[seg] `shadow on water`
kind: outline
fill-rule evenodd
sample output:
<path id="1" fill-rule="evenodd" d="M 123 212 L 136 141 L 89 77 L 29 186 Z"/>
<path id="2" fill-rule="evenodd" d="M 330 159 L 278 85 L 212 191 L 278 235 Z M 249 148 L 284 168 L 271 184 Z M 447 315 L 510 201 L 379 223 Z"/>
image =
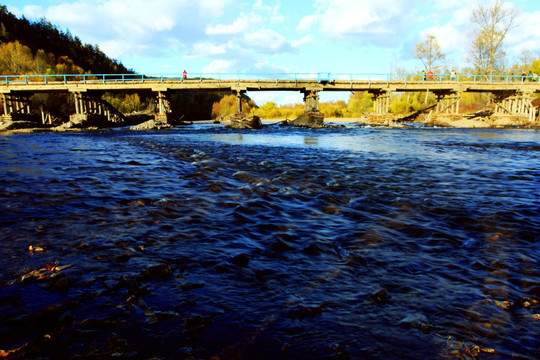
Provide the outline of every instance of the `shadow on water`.
<path id="1" fill-rule="evenodd" d="M 0 275 L 0 347 L 8 358 L 186 358 L 256 359 L 456 359 L 532 359 L 538 357 L 540 325 L 539 248 L 539 171 L 540 137 L 538 132 L 425 129 L 352 129 L 235 131 L 205 126 L 161 132 L 120 132 L 19 135 L 0 138 L 1 202 L 0 262 L 4 270 Z"/>

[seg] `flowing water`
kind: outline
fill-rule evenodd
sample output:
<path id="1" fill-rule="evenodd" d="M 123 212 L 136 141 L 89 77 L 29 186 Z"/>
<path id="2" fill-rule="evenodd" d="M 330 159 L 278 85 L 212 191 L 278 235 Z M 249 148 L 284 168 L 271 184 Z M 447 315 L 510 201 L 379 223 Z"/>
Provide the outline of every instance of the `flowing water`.
<path id="1" fill-rule="evenodd" d="M 505 130 L 345 128 L 312 130 L 271 127 L 258 131 L 227 130 L 219 125 L 196 125 L 164 131 L 137 132 L 126 130 L 80 133 L 8 135 L 0 137 L 0 347 L 9 358 L 42 359 L 83 358 L 248 359 L 539 359 L 540 353 L 540 132 L 526 129 Z"/>

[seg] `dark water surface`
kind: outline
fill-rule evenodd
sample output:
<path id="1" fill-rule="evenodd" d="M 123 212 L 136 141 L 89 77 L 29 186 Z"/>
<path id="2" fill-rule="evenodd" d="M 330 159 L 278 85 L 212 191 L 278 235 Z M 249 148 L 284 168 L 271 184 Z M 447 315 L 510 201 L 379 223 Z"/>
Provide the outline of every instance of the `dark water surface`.
<path id="1" fill-rule="evenodd" d="M 156 132 L 107 131 L 90 133 L 9 135 L 0 137 L 0 348 L 13 358 L 42 359 L 82 358 L 251 359 L 540 359 L 540 132 L 528 130 L 385 129 L 357 128 L 312 130 L 269 128 L 259 131 L 226 130 L 218 126 L 198 125 L 187 128 Z"/>

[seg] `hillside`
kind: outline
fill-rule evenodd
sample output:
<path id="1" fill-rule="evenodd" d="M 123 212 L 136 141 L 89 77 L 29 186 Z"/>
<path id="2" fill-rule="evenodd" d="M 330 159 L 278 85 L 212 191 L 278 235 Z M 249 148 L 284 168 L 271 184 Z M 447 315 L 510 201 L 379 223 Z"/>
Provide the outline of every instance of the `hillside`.
<path id="1" fill-rule="evenodd" d="M 13 14 L 8 11 L 6 6 L 0 4 L 0 46 L 4 47 L 0 57 L 0 73 L 4 74 L 11 73 L 15 70 L 20 70 L 26 73 L 58 73 L 55 69 L 58 64 L 64 65 L 57 70 L 67 70 L 73 73 L 112 73 L 116 74 L 125 73 L 133 73 L 116 60 L 108 58 L 96 45 L 83 44 L 79 38 L 67 32 L 63 32 L 44 18 L 37 22 L 32 22 L 23 17 L 19 19 Z M 23 65 L 14 66 L 16 62 L 20 62 Z"/>

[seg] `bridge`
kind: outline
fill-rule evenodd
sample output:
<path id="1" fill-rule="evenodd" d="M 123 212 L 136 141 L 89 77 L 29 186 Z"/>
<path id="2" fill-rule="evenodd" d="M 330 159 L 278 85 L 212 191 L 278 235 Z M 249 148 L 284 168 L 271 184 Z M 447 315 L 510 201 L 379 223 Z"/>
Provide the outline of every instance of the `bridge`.
<path id="1" fill-rule="evenodd" d="M 96 115 L 105 117 L 112 122 L 119 121 L 122 115 L 103 100 L 102 95 L 106 92 L 136 93 L 151 92 L 156 100 L 156 118 L 166 120 L 170 114 L 170 95 L 175 92 L 198 91 L 231 92 L 237 96 L 237 111 L 242 112 L 241 103 L 243 95 L 249 91 L 300 91 L 304 96 L 304 104 L 305 112 L 318 111 L 319 103 L 319 91 L 366 91 L 373 95 L 375 114 L 384 115 L 389 113 L 390 94 L 397 92 L 432 92 L 437 98 L 437 111 L 455 114 L 459 113 L 459 103 L 461 94 L 467 92 L 487 92 L 493 95 L 496 114 L 505 114 L 523 116 L 534 122 L 536 115 L 536 109 L 532 104 L 532 96 L 540 92 L 540 83 L 538 78 L 508 75 L 461 75 L 439 74 L 431 76 L 424 74 L 345 74 L 323 73 L 283 73 L 279 74 L 191 74 L 189 78 L 185 78 L 180 75 L 107 74 L 63 75 L 0 75 L 0 90 L 2 94 L 4 117 L 17 118 L 30 113 L 31 95 L 43 93 L 62 93 L 71 95 L 75 104 L 75 115 L 80 116 Z M 42 108 L 43 122 L 48 118 Z"/>

